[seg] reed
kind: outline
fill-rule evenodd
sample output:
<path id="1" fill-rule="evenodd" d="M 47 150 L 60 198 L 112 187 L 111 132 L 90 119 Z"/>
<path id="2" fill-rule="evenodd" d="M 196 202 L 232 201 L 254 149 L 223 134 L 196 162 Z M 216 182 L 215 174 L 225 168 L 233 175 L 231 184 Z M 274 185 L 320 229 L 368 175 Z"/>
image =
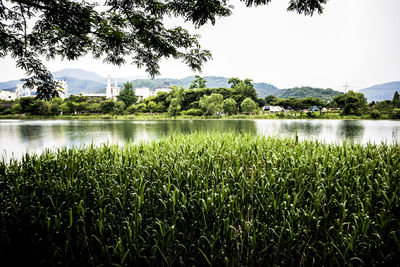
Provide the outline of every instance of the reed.
<path id="1" fill-rule="evenodd" d="M 264 137 L 241 133 L 197 133 L 189 135 L 172 135 L 160 140 L 138 145 L 87 147 L 69 149 L 63 148 L 38 155 L 25 155 L 20 161 L 0 162 L 0 252 L 2 261 L 38 263 L 45 265 L 197 265 L 360 265 L 398 264 L 400 255 L 400 145 L 363 145 L 345 142 L 339 145 L 330 145 L 317 142 L 275 137 Z"/>

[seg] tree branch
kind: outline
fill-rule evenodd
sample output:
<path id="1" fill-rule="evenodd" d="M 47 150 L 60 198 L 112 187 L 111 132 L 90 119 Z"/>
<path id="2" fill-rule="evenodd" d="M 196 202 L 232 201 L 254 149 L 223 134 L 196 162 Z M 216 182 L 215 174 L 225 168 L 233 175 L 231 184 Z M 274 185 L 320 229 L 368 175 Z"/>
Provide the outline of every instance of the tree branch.
<path id="1" fill-rule="evenodd" d="M 35 8 L 49 11 L 53 9 L 47 6 L 41 5 L 30 1 L 20 0 L 15 1 L 20 4 L 23 4 L 29 7 L 33 7 Z"/>
<path id="2" fill-rule="evenodd" d="M 24 9 L 21 3 L 19 3 L 19 6 L 21 11 L 21 15 L 23 19 L 24 23 L 24 56 L 25 56 L 27 49 L 27 24 L 26 19 L 24 13 Z"/>

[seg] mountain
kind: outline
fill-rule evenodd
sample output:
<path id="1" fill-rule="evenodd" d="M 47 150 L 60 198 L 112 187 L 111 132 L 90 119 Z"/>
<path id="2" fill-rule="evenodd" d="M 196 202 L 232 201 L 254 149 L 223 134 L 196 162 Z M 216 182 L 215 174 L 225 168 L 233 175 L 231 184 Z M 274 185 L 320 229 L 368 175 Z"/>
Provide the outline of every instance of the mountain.
<path id="1" fill-rule="evenodd" d="M 68 93 L 69 95 L 73 94 L 77 95 L 81 93 L 93 93 L 101 91 L 105 91 L 106 83 L 97 82 L 92 80 L 82 80 L 71 77 L 65 76 L 59 76 L 56 78 L 61 79 L 65 79 L 67 83 L 68 87 Z"/>
<path id="2" fill-rule="evenodd" d="M 106 78 L 101 76 L 94 72 L 91 72 L 80 69 L 63 69 L 59 71 L 57 71 L 52 73 L 55 78 L 68 77 L 69 77 L 81 80 L 88 80 L 106 84 L 107 80 Z"/>
<path id="3" fill-rule="evenodd" d="M 0 82 L 0 89 L 12 89 L 14 90 L 16 88 L 17 84 L 22 83 L 23 83 L 22 81 L 18 80 L 10 80 L 12 81 Z"/>
<path id="4" fill-rule="evenodd" d="M 279 98 L 284 98 L 293 97 L 297 98 L 314 97 L 320 98 L 325 100 L 328 101 L 332 100 L 335 96 L 341 94 L 341 92 L 330 89 L 314 88 L 310 87 L 306 86 L 308 87 L 297 87 L 289 89 L 285 89 L 279 90 L 272 94 Z"/>
<path id="5" fill-rule="evenodd" d="M 394 95 L 395 91 L 398 91 L 400 94 L 400 81 L 396 81 L 392 82 L 375 85 L 371 87 L 359 90 L 358 92 L 363 93 L 367 99 L 368 102 L 376 101 L 391 100 L 392 100 Z"/>
<path id="6" fill-rule="evenodd" d="M 276 87 L 273 85 L 266 83 L 253 83 L 254 86 L 257 92 L 259 98 L 263 98 L 268 95 L 274 95 L 279 93 L 277 92 L 281 91 Z"/>

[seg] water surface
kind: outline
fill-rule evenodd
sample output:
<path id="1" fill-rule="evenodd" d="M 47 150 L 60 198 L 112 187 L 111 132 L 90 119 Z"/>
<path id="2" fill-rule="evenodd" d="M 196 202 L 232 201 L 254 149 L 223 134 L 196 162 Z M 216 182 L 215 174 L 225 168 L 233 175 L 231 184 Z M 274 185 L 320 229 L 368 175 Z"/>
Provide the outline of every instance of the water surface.
<path id="1" fill-rule="evenodd" d="M 338 143 L 344 140 L 350 140 L 364 144 L 368 142 L 375 143 L 391 143 L 400 141 L 400 121 L 338 120 L 168 120 L 164 121 L 94 120 L 89 121 L 83 120 L 0 120 L 0 157 L 7 160 L 13 156 L 19 159 L 25 152 L 32 152 L 39 153 L 48 148 L 55 148 L 64 146 L 69 147 L 92 143 L 96 145 L 104 143 L 115 144 L 124 144 L 128 142 L 139 142 L 153 140 L 168 135 L 172 132 L 178 132 L 185 133 L 214 131 L 218 132 L 241 131 L 264 135 L 295 137 L 296 131 L 300 139 L 312 139 L 330 143 Z"/>

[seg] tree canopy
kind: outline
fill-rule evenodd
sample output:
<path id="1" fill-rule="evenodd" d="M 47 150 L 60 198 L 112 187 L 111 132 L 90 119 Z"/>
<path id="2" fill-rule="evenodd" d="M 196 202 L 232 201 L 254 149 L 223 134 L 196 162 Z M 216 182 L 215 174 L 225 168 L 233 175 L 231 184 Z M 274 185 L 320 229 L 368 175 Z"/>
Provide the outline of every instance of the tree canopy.
<path id="1" fill-rule="evenodd" d="M 207 80 L 198 75 L 196 75 L 194 80 L 191 84 L 189 88 L 189 89 L 193 89 L 206 88 Z"/>
<path id="2" fill-rule="evenodd" d="M 124 102 L 124 104 L 128 107 L 137 102 L 137 97 L 133 88 L 133 84 L 131 82 L 128 82 L 124 83 L 124 86 L 117 98 L 119 99 L 117 100 Z"/>
<path id="3" fill-rule="evenodd" d="M 210 51 L 201 49 L 197 35 L 192 35 L 185 29 L 179 26 L 175 27 L 167 27 L 164 23 L 167 17 L 179 17 L 197 27 L 201 26 L 210 21 L 213 25 L 217 18 L 228 16 L 232 13 L 233 6 L 229 5 L 229 0 L 163 0 L 111 0 L 101 1 L 69 0 L 0 0 L 0 58 L 10 54 L 16 61 L 17 66 L 27 73 L 26 86 L 37 86 L 38 98 L 47 99 L 57 96 L 56 85 L 50 73 L 42 62 L 41 57 L 48 59 L 54 59 L 58 57 L 69 60 L 75 60 L 88 54 L 107 63 L 119 65 L 126 63 L 128 59 L 133 64 L 140 68 L 144 67 L 149 74 L 154 76 L 159 74 L 159 63 L 161 59 L 171 57 L 182 61 L 195 71 L 200 71 L 203 63 L 211 58 Z M 288 10 L 311 16 L 315 12 L 322 13 L 324 5 L 328 0 L 289 0 Z M 248 7 L 268 4 L 272 0 L 240 0 Z"/>
<path id="4" fill-rule="evenodd" d="M 337 104 L 337 106 L 343 109 L 343 114 L 346 115 L 360 115 L 367 107 L 367 102 L 365 96 L 361 93 L 356 92 L 352 91 L 347 92 L 347 93 L 336 96 L 333 100 L 333 102 Z"/>

